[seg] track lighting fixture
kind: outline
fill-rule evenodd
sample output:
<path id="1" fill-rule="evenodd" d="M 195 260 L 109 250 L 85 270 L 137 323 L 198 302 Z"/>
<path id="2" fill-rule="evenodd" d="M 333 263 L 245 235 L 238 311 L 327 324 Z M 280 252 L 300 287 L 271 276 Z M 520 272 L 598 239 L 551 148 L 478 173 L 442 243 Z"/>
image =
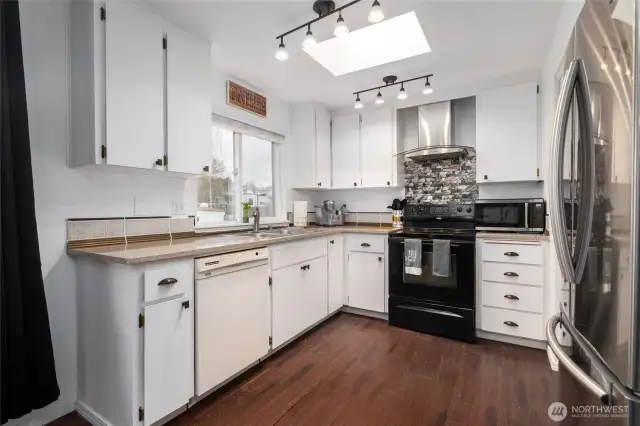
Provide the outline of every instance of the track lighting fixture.
<path id="1" fill-rule="evenodd" d="M 423 93 L 428 94 L 433 92 L 430 85 L 429 78 L 433 76 L 433 74 L 429 74 L 427 75 L 413 78 L 401 81 L 397 81 L 397 76 L 393 75 L 385 76 L 383 79 L 384 85 L 352 93 L 357 96 L 354 108 L 359 109 L 364 107 L 360 99 L 360 94 L 363 93 L 376 90 L 378 91 L 375 101 L 376 104 L 384 104 L 384 99 L 381 92 L 381 89 L 387 87 L 397 85 L 401 85 L 400 91 L 397 95 L 397 99 L 403 100 L 408 98 L 408 94 L 404 87 L 404 83 L 406 83 L 426 78 L 426 84 Z"/>
<path id="2" fill-rule="evenodd" d="M 311 30 L 311 26 L 309 23 L 308 28 L 308 30 L 305 37 L 303 41 L 303 46 L 304 48 L 308 48 L 316 44 L 316 41 Z"/>
<path id="3" fill-rule="evenodd" d="M 343 18 L 339 12 L 339 16 L 334 30 L 334 34 L 336 37 L 340 37 L 345 35 L 348 34 L 349 30 Z"/>
<path id="4" fill-rule="evenodd" d="M 427 76 L 426 79 L 425 87 L 424 87 L 422 92 L 425 96 L 426 95 L 433 93 L 433 89 L 432 89 L 430 84 L 429 79 L 430 76 Z"/>
<path id="5" fill-rule="evenodd" d="M 382 9 L 378 0 L 374 0 L 372 7 L 368 15 L 368 20 L 373 23 L 377 23 L 382 21 L 384 18 L 384 14 Z"/>
<path id="6" fill-rule="evenodd" d="M 403 85 L 403 83 L 401 83 L 401 88 L 397 96 L 397 99 L 400 100 L 404 100 L 408 97 Z"/>
<path id="7" fill-rule="evenodd" d="M 280 38 L 280 43 L 275 55 L 276 59 L 280 60 L 281 61 L 288 59 L 289 55 L 285 48 L 285 46 L 283 42 L 283 37 Z"/>
<path id="8" fill-rule="evenodd" d="M 363 108 L 363 105 L 360 99 L 359 95 L 358 93 L 356 100 L 355 106 L 354 107 L 355 109 L 359 109 Z"/>
<path id="9" fill-rule="evenodd" d="M 375 103 L 378 104 L 383 104 L 384 102 L 384 100 L 380 91 L 379 89 L 377 96 L 376 97 Z"/>

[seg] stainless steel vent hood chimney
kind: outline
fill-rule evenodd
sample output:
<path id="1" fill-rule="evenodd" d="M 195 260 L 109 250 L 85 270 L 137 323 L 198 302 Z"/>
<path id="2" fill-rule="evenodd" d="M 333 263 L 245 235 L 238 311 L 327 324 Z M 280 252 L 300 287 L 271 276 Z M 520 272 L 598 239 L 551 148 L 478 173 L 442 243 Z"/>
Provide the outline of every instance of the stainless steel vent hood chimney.
<path id="1" fill-rule="evenodd" d="M 421 106 L 417 107 L 418 125 L 418 147 L 404 151 L 400 155 L 407 159 L 414 161 L 426 161 L 443 158 L 453 158 L 476 154 L 475 150 L 470 147 L 460 146 L 455 144 L 455 135 L 452 134 L 452 105 L 451 101 L 446 101 Z"/>

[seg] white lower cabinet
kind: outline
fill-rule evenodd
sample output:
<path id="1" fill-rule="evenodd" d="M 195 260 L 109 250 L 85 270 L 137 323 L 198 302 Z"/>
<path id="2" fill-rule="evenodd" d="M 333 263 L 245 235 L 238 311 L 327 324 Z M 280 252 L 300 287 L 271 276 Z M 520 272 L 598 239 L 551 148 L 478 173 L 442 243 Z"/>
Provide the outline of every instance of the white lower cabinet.
<path id="1" fill-rule="evenodd" d="M 346 281 L 347 305 L 351 307 L 383 313 L 386 312 L 386 262 L 386 236 L 368 235 L 354 235 L 345 235 L 345 246 L 347 250 Z"/>
<path id="2" fill-rule="evenodd" d="M 332 313 L 338 310 L 343 306 L 344 294 L 344 239 L 342 235 L 336 235 L 328 237 L 328 312 Z"/>
<path id="3" fill-rule="evenodd" d="M 193 382 L 194 378 L 193 359 L 193 319 L 190 298 L 186 296 L 144 307 L 144 314 L 145 323 L 144 332 L 144 425 L 151 425 L 169 413 L 186 404 L 193 395 Z"/>

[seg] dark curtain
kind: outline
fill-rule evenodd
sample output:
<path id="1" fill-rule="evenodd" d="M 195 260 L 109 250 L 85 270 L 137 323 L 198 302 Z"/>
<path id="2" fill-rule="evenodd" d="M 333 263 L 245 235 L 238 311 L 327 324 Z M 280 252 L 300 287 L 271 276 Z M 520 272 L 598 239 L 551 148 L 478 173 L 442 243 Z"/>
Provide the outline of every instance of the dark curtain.
<path id="1" fill-rule="evenodd" d="M 0 411 L 1 423 L 47 405 L 56 400 L 59 396 L 41 267 L 36 221 L 22 49 L 18 1 L 0 1 L 0 96 L 1 110 L 0 133 L 0 207 L 1 215 L 0 238 L 0 287 L 1 387 L 0 391 L 1 403 Z"/>

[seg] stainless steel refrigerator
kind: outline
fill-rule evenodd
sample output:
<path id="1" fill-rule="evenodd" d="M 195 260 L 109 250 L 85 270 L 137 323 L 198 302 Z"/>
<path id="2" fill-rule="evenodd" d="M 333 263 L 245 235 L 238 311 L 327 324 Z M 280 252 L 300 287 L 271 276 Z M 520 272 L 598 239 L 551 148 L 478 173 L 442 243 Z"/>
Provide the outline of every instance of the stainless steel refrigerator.
<path id="1" fill-rule="evenodd" d="M 639 339 L 640 293 L 638 282 L 640 272 L 638 237 L 640 229 L 640 210 L 638 193 L 640 186 L 638 118 L 639 113 L 637 53 L 638 37 L 636 1 L 620 4 L 615 0 L 587 0 L 576 23 L 563 63 L 550 157 L 549 196 L 549 216 L 553 241 L 563 279 L 570 289 L 569 303 L 562 303 L 547 325 L 548 346 L 559 360 L 560 378 L 560 399 L 567 411 L 556 409 L 555 416 L 567 416 L 561 424 L 610 425 L 640 425 Z M 564 347 L 558 340 L 558 332 L 570 336 L 570 348 Z"/>

